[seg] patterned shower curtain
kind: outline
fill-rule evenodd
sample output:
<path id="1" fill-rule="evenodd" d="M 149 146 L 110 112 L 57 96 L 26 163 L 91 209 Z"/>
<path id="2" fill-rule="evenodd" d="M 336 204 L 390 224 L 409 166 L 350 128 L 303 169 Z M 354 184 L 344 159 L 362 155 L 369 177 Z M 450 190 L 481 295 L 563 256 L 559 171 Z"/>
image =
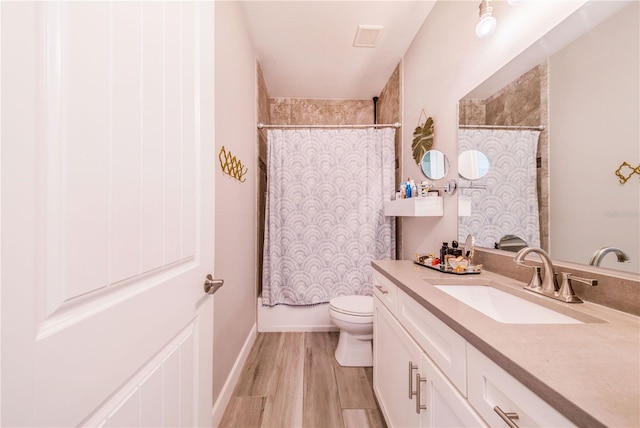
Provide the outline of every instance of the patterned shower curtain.
<path id="1" fill-rule="evenodd" d="M 459 240 L 464 241 L 469 233 L 475 236 L 477 246 L 492 248 L 504 235 L 515 235 L 525 240 L 528 246 L 540 247 L 539 215 L 536 178 L 536 153 L 540 131 L 526 130 L 458 129 L 458 152 L 476 149 L 484 153 L 488 158 L 490 163 L 489 170 L 483 181 L 486 185 L 486 189 L 478 189 L 460 188 L 459 203 L 471 204 L 471 215 L 459 216 Z M 461 187 L 466 186 L 465 181 L 461 180 Z"/>
<path id="2" fill-rule="evenodd" d="M 268 131 L 268 166 L 262 300 L 264 305 L 309 305 L 327 302 L 333 297 L 343 295 L 370 295 L 372 291 L 372 260 L 393 258 L 395 254 L 395 220 L 383 214 L 383 201 L 391 199 L 394 192 L 394 142 L 395 128 L 369 129 L 304 129 Z"/>

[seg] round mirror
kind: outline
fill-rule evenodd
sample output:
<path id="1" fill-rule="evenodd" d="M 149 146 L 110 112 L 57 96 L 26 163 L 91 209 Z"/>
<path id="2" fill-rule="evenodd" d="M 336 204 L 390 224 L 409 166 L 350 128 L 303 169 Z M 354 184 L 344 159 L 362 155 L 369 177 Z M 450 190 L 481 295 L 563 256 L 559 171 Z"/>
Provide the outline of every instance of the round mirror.
<path id="1" fill-rule="evenodd" d="M 432 180 L 440 180 L 446 176 L 449 168 L 449 162 L 445 154 L 437 150 L 429 150 L 424 155 L 421 161 L 421 169 L 426 177 Z"/>
<path id="2" fill-rule="evenodd" d="M 489 169 L 489 160 L 485 154 L 478 150 L 467 150 L 459 153 L 458 166 L 460 177 L 470 180 L 476 180 L 485 176 Z"/>
<path id="3" fill-rule="evenodd" d="M 475 240 L 472 234 L 468 234 L 465 241 L 464 248 L 464 254 L 462 254 L 466 257 L 470 257 L 473 252 L 475 244 Z"/>

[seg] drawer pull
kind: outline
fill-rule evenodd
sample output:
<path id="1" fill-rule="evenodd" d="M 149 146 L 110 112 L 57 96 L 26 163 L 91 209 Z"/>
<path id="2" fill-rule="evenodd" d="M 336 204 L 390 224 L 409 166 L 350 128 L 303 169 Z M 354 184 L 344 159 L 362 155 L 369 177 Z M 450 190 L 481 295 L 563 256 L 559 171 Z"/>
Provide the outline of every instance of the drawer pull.
<path id="1" fill-rule="evenodd" d="M 418 369 L 418 365 L 414 365 L 412 361 L 409 361 L 409 369 L 408 386 L 409 384 L 408 397 L 410 399 L 412 399 L 415 394 L 416 396 L 416 392 L 413 389 L 413 370 L 417 370 Z"/>
<path id="2" fill-rule="evenodd" d="M 426 378 L 421 377 L 419 373 L 416 373 L 416 414 L 420 414 L 421 410 L 426 410 L 428 406 L 421 404 L 421 390 L 420 385 L 422 382 L 426 382 Z"/>
<path id="3" fill-rule="evenodd" d="M 387 289 L 380 285 L 375 285 L 376 288 L 384 295 L 388 294 L 389 293 Z"/>
<path id="4" fill-rule="evenodd" d="M 511 428 L 519 428 L 517 424 L 513 421 L 519 419 L 519 418 L 518 414 L 514 412 L 506 412 L 506 413 L 498 406 L 494 406 L 494 410 L 507 425 Z"/>

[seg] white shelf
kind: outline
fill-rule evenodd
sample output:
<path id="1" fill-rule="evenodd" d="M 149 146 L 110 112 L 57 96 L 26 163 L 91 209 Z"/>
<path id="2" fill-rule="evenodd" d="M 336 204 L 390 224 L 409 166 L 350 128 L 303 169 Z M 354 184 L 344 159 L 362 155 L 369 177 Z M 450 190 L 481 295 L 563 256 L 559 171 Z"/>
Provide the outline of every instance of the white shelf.
<path id="1" fill-rule="evenodd" d="M 385 201 L 384 206 L 384 210 L 385 216 L 443 216 L 443 199 L 442 195 L 437 197 L 420 197 L 405 199 L 400 199 L 389 201 Z"/>

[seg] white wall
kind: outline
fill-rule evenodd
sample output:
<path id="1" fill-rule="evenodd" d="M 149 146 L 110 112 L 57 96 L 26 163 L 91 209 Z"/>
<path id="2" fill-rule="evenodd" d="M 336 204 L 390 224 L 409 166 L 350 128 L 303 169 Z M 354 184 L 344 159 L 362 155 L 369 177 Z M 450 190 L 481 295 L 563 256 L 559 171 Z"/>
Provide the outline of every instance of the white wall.
<path id="1" fill-rule="evenodd" d="M 256 324 L 256 205 L 257 162 L 256 123 L 256 60 L 240 8 L 240 2 L 215 1 L 215 18 L 216 158 L 211 160 L 211 167 L 216 169 L 216 228 L 215 235 L 216 243 L 215 276 L 225 280 L 225 284 L 215 295 L 214 320 L 214 401 L 218 398 L 222 389 Z M 222 173 L 217 156 L 222 145 L 239 159 L 247 169 L 246 181 L 242 183 Z"/>
<path id="2" fill-rule="evenodd" d="M 447 155 L 453 167 L 446 178 L 457 178 L 457 101 L 482 82 L 582 5 L 585 1 L 525 2 L 510 6 L 504 1 L 495 1 L 491 3 L 494 7 L 493 14 L 498 20 L 498 27 L 494 34 L 484 39 L 478 39 L 475 35 L 475 26 L 478 20 L 478 1 L 438 1 L 403 58 L 403 142 L 405 150 L 403 156 L 404 175 L 422 179 L 423 175 L 413 160 L 410 148 L 413 130 L 417 124 L 422 109 L 435 120 L 435 136 L 434 147 Z M 402 259 L 412 259 L 414 253 L 436 251 L 445 240 L 449 242 L 457 236 L 457 197 L 445 196 L 445 212 L 443 218 L 407 218 L 403 219 L 402 246 Z"/>
<path id="3" fill-rule="evenodd" d="M 553 184 L 550 194 L 551 255 L 556 259 L 572 261 L 586 264 L 597 249 L 606 246 L 621 247 L 631 257 L 631 264 L 619 264 L 614 255 L 607 255 L 600 266 L 640 273 L 640 216 L 640 176 L 635 175 L 625 184 L 620 184 L 614 173 L 624 161 L 636 167 L 640 161 L 639 86 L 640 67 L 638 57 L 640 51 L 639 2 L 633 2 L 608 20 L 549 59 L 550 137 L 551 158 L 550 171 Z"/>

